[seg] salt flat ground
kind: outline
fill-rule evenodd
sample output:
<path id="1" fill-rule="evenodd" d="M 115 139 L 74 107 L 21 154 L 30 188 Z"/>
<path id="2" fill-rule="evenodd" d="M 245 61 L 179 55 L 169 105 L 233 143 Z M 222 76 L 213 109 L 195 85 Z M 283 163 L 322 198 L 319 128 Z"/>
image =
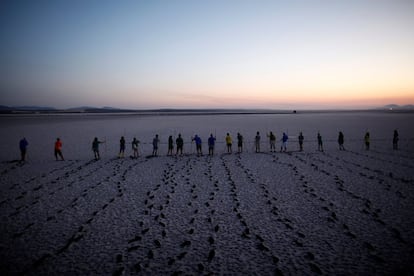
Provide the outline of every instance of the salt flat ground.
<path id="1" fill-rule="evenodd" d="M 234 117 L 156 118 L 141 119 L 121 118 L 66 119 L 2 118 L 0 182 L 2 192 L 0 196 L 0 263 L 3 274 L 55 275 L 162 274 L 275 274 L 358 274 L 368 275 L 413 273 L 414 233 L 414 154 L 412 146 L 412 114 L 390 117 L 375 114 L 351 115 L 318 117 L 320 126 L 308 117 L 247 117 L 242 119 Z M 250 133 L 274 129 L 278 137 L 289 126 L 289 134 L 303 130 L 305 137 L 305 151 L 299 152 L 293 136 L 287 153 L 270 153 L 264 139 L 261 153 L 254 153 L 249 143 L 242 154 L 225 154 L 223 144 L 217 144 L 215 156 L 195 156 L 192 145 L 187 143 L 185 156 L 165 156 L 146 158 L 151 149 L 144 144 L 157 131 L 163 138 L 174 130 L 189 136 L 200 123 L 208 130 L 196 129 L 204 137 L 214 129 L 224 138 L 224 131 Z M 119 133 L 130 139 L 136 130 L 142 143 L 139 159 L 116 158 Z M 101 148 L 103 159 L 94 161 L 90 149 L 91 135 L 96 132 L 107 139 L 107 149 Z M 15 145 L 23 134 L 29 141 L 29 161 L 23 164 L 14 161 L 18 156 Z M 66 161 L 55 162 L 51 152 L 55 136 L 63 137 Z M 367 128 L 374 136 L 370 152 L 363 150 L 361 137 Z M 315 151 L 316 127 L 327 140 L 324 152 Z M 400 150 L 393 152 L 390 142 L 394 128 L 398 128 L 401 137 Z M 335 141 L 338 129 L 344 130 L 346 151 L 339 151 Z"/>

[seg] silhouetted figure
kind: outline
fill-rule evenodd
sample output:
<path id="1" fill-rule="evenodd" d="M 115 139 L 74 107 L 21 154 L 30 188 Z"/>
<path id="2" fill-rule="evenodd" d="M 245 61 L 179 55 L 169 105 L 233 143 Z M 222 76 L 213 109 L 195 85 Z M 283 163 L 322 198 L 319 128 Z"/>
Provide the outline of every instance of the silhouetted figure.
<path id="1" fill-rule="evenodd" d="M 174 144 L 173 137 L 170 135 L 168 139 L 168 149 L 167 156 L 173 155 Z"/>
<path id="2" fill-rule="evenodd" d="M 99 148 L 99 144 L 103 143 L 105 142 L 99 141 L 97 137 L 95 137 L 92 143 L 92 149 L 94 153 L 95 160 L 99 160 L 100 158 Z"/>
<path id="3" fill-rule="evenodd" d="M 322 137 L 318 131 L 317 137 L 318 145 L 318 149 L 319 151 L 323 151 L 323 146 Z"/>
<path id="4" fill-rule="evenodd" d="M 26 159 L 27 150 L 28 144 L 28 140 L 27 142 L 26 138 L 22 138 L 24 139 L 21 139 L 19 143 L 19 147 L 21 155 L 21 160 L 23 163 Z"/>
<path id="5" fill-rule="evenodd" d="M 343 135 L 342 131 L 340 131 L 338 137 L 339 150 L 345 150 L 344 145 L 344 133 Z"/>
<path id="6" fill-rule="evenodd" d="M 227 149 L 227 153 L 232 153 L 232 139 L 229 133 L 228 132 L 225 138 Z"/>
<path id="7" fill-rule="evenodd" d="M 177 148 L 176 153 L 178 155 L 179 151 L 182 156 L 183 152 L 183 148 L 184 142 L 182 136 L 181 138 L 181 134 L 178 134 L 178 138 L 176 140 L 176 144 Z"/>
<path id="8" fill-rule="evenodd" d="M 304 137 L 302 133 L 301 131 L 298 137 L 299 144 L 300 150 L 301 151 L 303 151 L 303 147 Z"/>
<path id="9" fill-rule="evenodd" d="M 242 153 L 243 151 L 243 136 L 239 133 L 237 133 L 238 149 L 238 153 Z"/>
<path id="10" fill-rule="evenodd" d="M 215 138 L 212 133 L 208 139 L 208 145 L 209 151 L 209 155 L 213 156 L 214 154 L 214 150 L 216 138 Z"/>
<path id="11" fill-rule="evenodd" d="M 195 135 L 195 137 L 191 140 L 195 141 L 197 153 L 198 156 L 202 156 L 203 155 L 202 152 L 202 142 L 201 138 L 197 135 Z"/>
<path id="12" fill-rule="evenodd" d="M 58 160 L 58 156 L 60 157 L 63 162 L 64 158 L 61 149 L 62 151 L 62 143 L 60 139 L 61 138 L 57 138 L 54 146 L 54 154 L 57 162 Z"/>
<path id="13" fill-rule="evenodd" d="M 131 142 L 132 146 L 133 154 L 133 158 L 136 158 L 134 159 L 138 158 L 139 155 L 138 148 L 140 141 L 138 140 L 134 137 L 132 143 Z"/>
<path id="14" fill-rule="evenodd" d="M 393 148 L 394 150 L 398 150 L 398 147 L 399 135 L 397 130 L 394 130 L 393 139 Z"/>
<path id="15" fill-rule="evenodd" d="M 270 152 L 274 152 L 276 151 L 275 149 L 276 137 L 273 133 L 272 130 L 269 135 L 267 135 L 269 138 L 270 148 Z"/>
<path id="16" fill-rule="evenodd" d="M 280 150 L 282 153 L 282 148 L 285 153 L 287 150 L 287 145 L 288 137 L 286 133 L 283 133 L 281 141 L 282 141 L 282 145 Z"/>
<path id="17" fill-rule="evenodd" d="M 364 139 L 366 150 L 369 150 L 370 148 L 370 133 L 368 132 L 367 131 L 364 137 Z"/>
<path id="18" fill-rule="evenodd" d="M 261 139 L 259 131 L 257 131 L 255 138 L 255 149 L 256 153 L 259 153 L 260 151 L 260 141 Z"/>
<path id="19" fill-rule="evenodd" d="M 119 156 L 117 157 L 122 158 L 123 158 L 125 153 L 125 140 L 123 136 L 122 136 L 120 140 L 120 147 Z"/>
<path id="20" fill-rule="evenodd" d="M 157 133 L 153 139 L 153 143 L 152 141 L 153 147 L 152 157 L 153 156 L 157 156 L 158 154 L 158 150 L 159 142 L 160 142 L 158 134 Z"/>

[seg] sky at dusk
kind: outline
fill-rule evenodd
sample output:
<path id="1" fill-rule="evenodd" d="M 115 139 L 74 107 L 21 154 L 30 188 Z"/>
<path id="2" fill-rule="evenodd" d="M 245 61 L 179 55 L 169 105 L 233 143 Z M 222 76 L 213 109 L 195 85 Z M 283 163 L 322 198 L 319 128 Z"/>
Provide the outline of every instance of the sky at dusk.
<path id="1" fill-rule="evenodd" d="M 215 1 L 165 0 L 161 1 L 51 0 L 0 1 L 0 106 L 37 105 L 64 108 L 80 106 L 110 106 L 124 108 L 270 108 L 278 109 L 355 108 L 376 107 L 391 103 L 400 104 L 414 104 L 414 1 L 391 0 L 325 1 L 263 1 L 259 0 Z"/>

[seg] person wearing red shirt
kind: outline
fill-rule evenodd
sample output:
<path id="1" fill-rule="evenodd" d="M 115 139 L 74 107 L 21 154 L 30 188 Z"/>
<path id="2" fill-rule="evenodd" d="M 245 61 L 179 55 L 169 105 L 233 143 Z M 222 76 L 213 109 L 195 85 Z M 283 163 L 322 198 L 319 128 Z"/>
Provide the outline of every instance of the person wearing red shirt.
<path id="1" fill-rule="evenodd" d="M 61 143 L 60 138 L 57 138 L 56 142 L 55 143 L 55 148 L 54 150 L 56 161 L 58 161 L 58 157 L 59 155 L 62 161 L 64 160 L 64 157 L 63 157 L 61 149 L 62 149 L 62 141 Z"/>

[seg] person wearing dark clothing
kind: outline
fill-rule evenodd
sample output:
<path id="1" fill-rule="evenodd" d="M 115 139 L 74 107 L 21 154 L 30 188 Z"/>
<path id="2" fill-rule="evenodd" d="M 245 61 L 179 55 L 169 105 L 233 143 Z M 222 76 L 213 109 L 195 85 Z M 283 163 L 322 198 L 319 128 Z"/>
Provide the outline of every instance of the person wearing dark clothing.
<path id="1" fill-rule="evenodd" d="M 243 152 L 243 136 L 239 133 L 237 133 L 238 148 L 238 152 L 241 153 Z"/>
<path id="2" fill-rule="evenodd" d="M 208 139 L 208 145 L 209 151 L 209 155 L 213 156 L 214 154 L 214 148 L 216 139 L 213 135 L 212 133 Z"/>
<path id="3" fill-rule="evenodd" d="M 176 153 L 178 156 L 179 151 L 182 156 L 183 152 L 183 146 L 184 142 L 182 136 L 181 138 L 181 134 L 178 134 L 178 139 L 177 137 L 176 142 L 177 148 Z"/>
<path id="4" fill-rule="evenodd" d="M 26 159 L 26 157 L 27 151 L 28 143 L 26 139 L 27 138 L 24 138 L 20 140 L 19 145 L 20 150 L 21 154 L 21 160 L 23 163 Z"/>
<path id="5" fill-rule="evenodd" d="M 197 153 L 198 156 L 203 155 L 202 152 L 202 142 L 201 138 L 197 135 L 195 135 L 195 137 L 191 140 L 195 141 Z"/>
<path id="6" fill-rule="evenodd" d="M 54 146 L 54 154 L 57 162 L 58 160 L 58 156 L 60 157 L 63 162 L 64 158 L 61 150 L 62 148 L 62 143 L 60 139 L 61 138 L 57 138 L 57 139 Z"/>
<path id="7" fill-rule="evenodd" d="M 270 152 L 276 152 L 275 145 L 276 141 L 276 137 L 273 133 L 272 130 L 268 136 L 269 138 L 270 148 Z"/>
<path id="8" fill-rule="evenodd" d="M 394 150 L 398 150 L 398 147 L 399 135 L 397 130 L 394 130 L 393 141 L 393 148 Z"/>
<path id="9" fill-rule="evenodd" d="M 167 156 L 173 155 L 174 144 L 173 139 L 173 138 L 170 134 L 168 141 L 168 149 Z"/>
<path id="10" fill-rule="evenodd" d="M 366 150 L 369 150 L 370 148 L 370 133 L 368 132 L 367 131 L 364 137 L 364 139 Z"/>
<path id="11" fill-rule="evenodd" d="M 158 134 L 156 134 L 156 135 L 153 139 L 153 149 L 152 156 L 157 156 L 158 152 L 158 150 L 159 142 L 160 142 Z"/>
<path id="12" fill-rule="evenodd" d="M 95 137 L 92 144 L 92 149 L 94 153 L 95 159 L 95 160 L 99 160 L 100 158 L 99 148 L 99 144 L 104 143 L 104 142 L 99 141 L 97 137 Z"/>
<path id="13" fill-rule="evenodd" d="M 123 136 L 122 136 L 120 140 L 120 145 L 119 158 L 123 158 L 125 153 L 125 140 Z"/>
<path id="14" fill-rule="evenodd" d="M 303 145 L 304 137 L 301 131 L 298 138 L 299 143 L 300 151 L 303 151 Z"/>
<path id="15" fill-rule="evenodd" d="M 339 150 L 345 150 L 344 145 L 344 133 L 343 135 L 342 131 L 340 131 L 338 137 Z"/>
<path id="16" fill-rule="evenodd" d="M 323 146 L 322 137 L 318 131 L 317 137 L 318 145 L 318 149 L 319 151 L 323 151 Z"/>
<path id="17" fill-rule="evenodd" d="M 257 131 L 257 133 L 255 137 L 255 149 L 256 153 L 259 153 L 260 151 L 260 139 L 261 139 L 259 131 Z"/>

